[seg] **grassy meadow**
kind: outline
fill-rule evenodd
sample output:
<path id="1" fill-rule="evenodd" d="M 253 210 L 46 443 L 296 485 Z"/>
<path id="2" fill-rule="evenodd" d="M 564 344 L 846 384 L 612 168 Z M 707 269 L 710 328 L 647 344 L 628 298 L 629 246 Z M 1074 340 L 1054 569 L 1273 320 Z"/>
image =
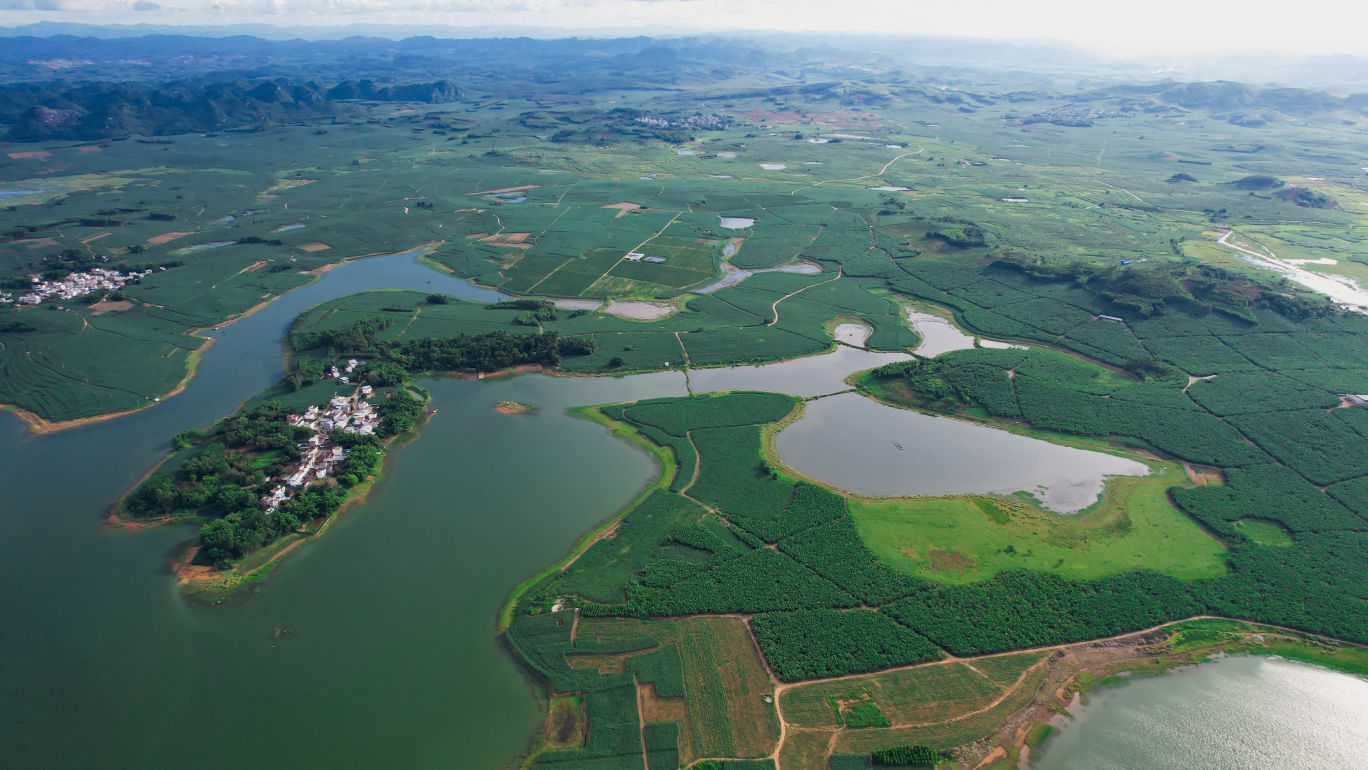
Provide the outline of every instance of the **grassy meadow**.
<path id="1" fill-rule="evenodd" d="M 982 581 L 1002 571 L 1026 569 L 1050 572 L 1072 579 L 1089 579 L 1136 569 L 1148 569 L 1186 579 L 1215 577 L 1226 573 L 1225 547 L 1167 501 L 1167 489 L 1175 484 L 1175 467 L 1164 465 L 1153 476 L 1109 479 L 1101 500 L 1084 512 L 1067 516 L 1047 511 L 1016 498 L 968 497 L 877 499 L 851 499 L 850 513 L 863 540 L 877 556 L 901 572 L 949 583 Z"/>

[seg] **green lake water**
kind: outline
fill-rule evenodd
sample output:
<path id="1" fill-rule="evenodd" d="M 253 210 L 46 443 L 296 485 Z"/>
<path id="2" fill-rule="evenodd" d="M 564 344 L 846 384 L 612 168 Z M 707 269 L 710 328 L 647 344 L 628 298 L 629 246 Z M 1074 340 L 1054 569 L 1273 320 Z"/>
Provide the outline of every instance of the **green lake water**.
<path id="1" fill-rule="evenodd" d="M 1232 656 L 1162 675 L 1101 689 L 1087 696 L 1074 716 L 1059 719 L 1061 726 L 1044 744 L 1030 765 L 1033 770 L 1315 770 L 1364 767 L 1368 757 L 1368 680 L 1305 664 L 1274 658 Z"/>
<path id="2" fill-rule="evenodd" d="M 427 380 L 437 412 L 414 440 L 396 445 L 371 496 L 342 515 L 325 537 L 295 550 L 260 587 L 214 607 L 186 602 L 167 569 L 168 560 L 196 533 L 192 526 L 113 531 L 101 523 L 106 509 L 160 459 L 172 434 L 212 423 L 281 377 L 281 340 L 290 322 L 309 305 L 381 286 L 440 292 L 483 302 L 500 296 L 427 269 L 408 254 L 362 260 L 337 269 L 219 333 L 187 390 L 150 410 L 45 436 L 31 436 L 11 414 L 0 419 L 0 767 L 44 768 L 271 767 L 500 767 L 523 748 L 540 721 L 536 692 L 494 637 L 495 613 L 509 589 L 563 555 L 581 535 L 632 498 L 657 470 L 644 452 L 610 436 L 601 426 L 565 414 L 565 407 L 686 393 L 684 375 L 672 372 L 619 378 L 521 377 L 497 381 Z M 830 392 L 847 373 L 877 365 L 885 358 L 844 348 L 837 353 L 782 366 L 711 370 L 702 380 L 710 387 L 759 387 L 805 393 Z M 539 406 L 533 415 L 500 415 L 492 407 L 503 399 Z"/>

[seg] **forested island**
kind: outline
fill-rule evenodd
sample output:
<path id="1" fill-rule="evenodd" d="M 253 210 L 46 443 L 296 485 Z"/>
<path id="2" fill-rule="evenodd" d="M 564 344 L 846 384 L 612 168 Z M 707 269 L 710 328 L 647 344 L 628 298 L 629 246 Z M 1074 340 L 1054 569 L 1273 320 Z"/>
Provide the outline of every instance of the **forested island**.
<path id="1" fill-rule="evenodd" d="M 199 536 L 181 566 L 211 566 L 212 573 L 197 572 L 193 591 L 216 599 L 271 565 L 274 557 L 298 539 L 319 533 L 332 515 L 364 493 L 382 465 L 385 447 L 395 438 L 418 427 L 428 396 L 414 381 L 431 373 L 483 374 L 528 364 L 554 369 L 563 356 L 592 353 L 592 341 L 555 335 L 512 335 L 499 332 L 386 344 L 375 337 L 387 324 L 363 321 L 329 333 L 293 335 L 292 367 L 285 380 L 209 430 L 184 432 L 173 440 L 174 453 L 114 509 L 113 520 L 140 523 L 203 520 Z"/>

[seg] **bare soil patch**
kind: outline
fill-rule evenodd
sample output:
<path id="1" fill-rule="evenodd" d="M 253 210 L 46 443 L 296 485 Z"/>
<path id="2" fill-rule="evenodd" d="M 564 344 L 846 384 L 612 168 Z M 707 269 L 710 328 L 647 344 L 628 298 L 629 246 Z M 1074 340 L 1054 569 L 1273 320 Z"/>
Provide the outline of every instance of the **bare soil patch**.
<path id="1" fill-rule="evenodd" d="M 607 209 L 618 209 L 615 218 L 622 218 L 632 211 L 639 210 L 644 208 L 639 204 L 628 202 L 618 202 L 601 207 Z"/>
<path id="2" fill-rule="evenodd" d="M 539 186 L 534 184 L 525 185 L 503 188 L 478 191 L 467 194 L 472 195 L 483 195 L 500 194 L 524 191 L 527 190 L 535 189 Z"/>
<path id="3" fill-rule="evenodd" d="M 258 271 L 270 264 L 268 260 L 259 260 L 239 271 L 240 273 L 249 273 Z"/>
<path id="4" fill-rule="evenodd" d="M 155 236 L 147 240 L 144 245 L 147 246 L 159 246 L 190 234 L 189 232 L 170 232 Z"/>
<path id="5" fill-rule="evenodd" d="M 80 240 L 84 243 L 88 244 L 113 234 L 112 230 L 90 236 Z"/>
<path id="6" fill-rule="evenodd" d="M 624 318 L 636 320 L 656 320 L 672 314 L 676 310 L 672 305 L 643 301 L 626 301 L 612 300 L 603 311 Z"/>
<path id="7" fill-rule="evenodd" d="M 642 706 L 641 713 L 646 723 L 677 722 L 683 724 L 687 718 L 686 699 L 678 697 L 669 698 L 659 696 L 654 683 L 640 683 L 638 687 L 640 692 Z"/>
<path id="8" fill-rule="evenodd" d="M 546 746 L 553 749 L 571 749 L 582 746 L 587 735 L 588 722 L 585 717 L 583 703 L 571 697 L 557 697 L 552 699 L 544 731 Z"/>
<path id="9" fill-rule="evenodd" d="M 215 572 L 211 566 L 193 564 L 200 549 L 198 543 L 189 547 L 177 558 L 172 562 L 172 570 L 181 582 L 214 578 Z"/>
<path id="10" fill-rule="evenodd" d="M 317 252 L 331 249 L 331 246 L 327 244 L 319 242 L 305 244 L 298 247 L 301 250 L 307 252 Z"/>
<path id="11" fill-rule="evenodd" d="M 310 184 L 316 181 L 312 179 L 284 179 L 278 181 L 265 191 L 262 195 L 263 197 L 267 196 L 271 193 L 303 186 Z"/>
<path id="12" fill-rule="evenodd" d="M 533 234 L 529 232 L 515 232 L 511 233 L 501 233 L 485 236 L 482 241 L 491 245 L 502 246 L 523 249 L 530 248 L 532 244 L 525 242 Z"/>
<path id="13" fill-rule="evenodd" d="M 974 560 L 960 552 L 951 550 L 931 549 L 929 553 L 933 570 L 944 572 L 962 572 L 976 565 Z"/>
<path id="14" fill-rule="evenodd" d="M 37 150 L 33 151 L 7 152 L 9 158 L 17 160 L 24 159 L 46 159 L 51 157 L 51 153 L 45 150 Z"/>
<path id="15" fill-rule="evenodd" d="M 600 675 L 623 673 L 625 669 L 626 655 L 597 654 L 573 654 L 566 656 L 567 663 L 573 669 L 596 669 Z"/>
<path id="16" fill-rule="evenodd" d="M 90 305 L 91 311 L 97 315 L 102 315 L 109 312 L 123 312 L 133 308 L 135 303 L 126 300 L 120 301 L 111 301 L 106 299 Z"/>

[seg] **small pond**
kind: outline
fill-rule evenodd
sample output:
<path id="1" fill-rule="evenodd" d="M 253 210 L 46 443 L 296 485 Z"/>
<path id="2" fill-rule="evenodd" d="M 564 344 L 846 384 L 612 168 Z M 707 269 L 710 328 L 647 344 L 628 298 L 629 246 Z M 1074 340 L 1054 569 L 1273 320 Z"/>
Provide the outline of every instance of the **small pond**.
<path id="1" fill-rule="evenodd" d="M 859 348 L 864 348 L 867 341 L 872 332 L 871 328 L 865 324 L 855 323 L 840 323 L 833 330 L 833 337 L 839 343 Z"/>
<path id="2" fill-rule="evenodd" d="M 922 341 L 914 352 L 921 356 L 930 358 L 955 350 L 969 349 L 974 347 L 974 337 L 966 333 L 946 319 L 939 316 L 914 310 L 908 310 L 909 325 L 922 337 Z M 1000 349 L 1025 349 L 1025 346 L 984 338 L 979 338 L 980 347 Z"/>
<path id="3" fill-rule="evenodd" d="M 1077 512 L 1097 501 L 1107 476 L 1148 474 L 1145 464 L 1108 454 L 1066 447 L 987 426 L 895 408 L 851 392 L 808 402 L 804 416 L 777 434 L 775 447 L 785 464 L 808 476 L 856 494 L 878 497 L 980 493 L 1009 494 L 1028 491 L 1048 509 L 1063 513 Z"/>
<path id="4" fill-rule="evenodd" d="M 774 272 L 792 273 L 812 275 L 823 272 L 821 266 L 814 263 L 798 261 L 780 265 L 770 268 L 751 270 L 739 268 L 730 263 L 723 263 L 724 275 L 719 279 L 702 287 L 690 291 L 701 294 L 710 294 L 727 287 L 736 285 L 753 275 L 761 273 Z M 724 256 L 732 256 L 735 252 L 734 243 L 729 243 L 724 251 Z"/>

